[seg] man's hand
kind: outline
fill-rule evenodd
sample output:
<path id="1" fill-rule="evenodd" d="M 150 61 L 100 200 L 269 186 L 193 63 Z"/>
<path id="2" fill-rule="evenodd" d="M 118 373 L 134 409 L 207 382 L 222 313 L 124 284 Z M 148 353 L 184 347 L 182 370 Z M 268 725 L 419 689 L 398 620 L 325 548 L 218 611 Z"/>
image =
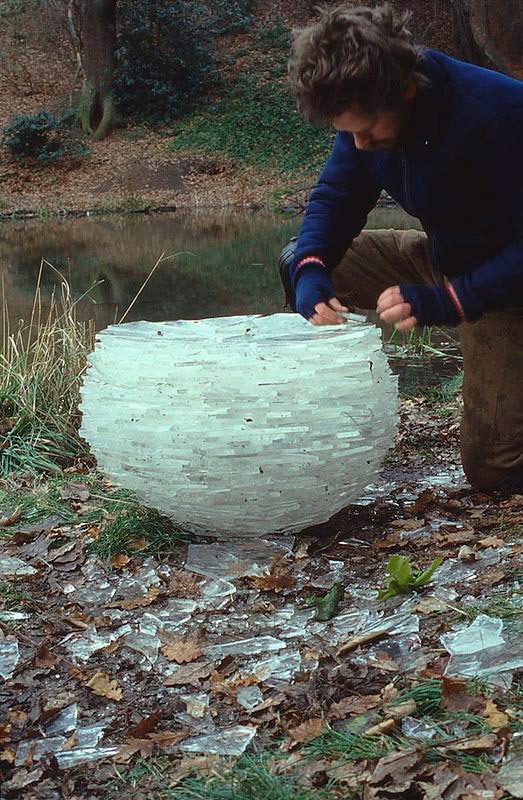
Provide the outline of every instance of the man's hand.
<path id="1" fill-rule="evenodd" d="M 337 297 L 333 297 L 327 303 L 323 302 L 315 304 L 315 314 L 308 320 L 314 325 L 327 325 L 338 324 L 346 322 L 345 318 L 341 317 L 338 312 L 347 312 L 350 310 L 341 304 Z"/>
<path id="2" fill-rule="evenodd" d="M 320 266 L 305 266 L 297 273 L 296 290 L 296 310 L 306 319 L 314 325 L 326 325 L 339 324 L 347 321 L 336 312 L 347 312 L 348 308 L 344 307 L 337 298 L 334 287 L 326 270 Z"/>
<path id="3" fill-rule="evenodd" d="M 378 298 L 376 310 L 382 320 L 393 324 L 398 331 L 407 331 L 416 327 L 417 323 L 417 319 L 412 314 L 411 305 L 404 300 L 399 286 L 388 287 Z"/>

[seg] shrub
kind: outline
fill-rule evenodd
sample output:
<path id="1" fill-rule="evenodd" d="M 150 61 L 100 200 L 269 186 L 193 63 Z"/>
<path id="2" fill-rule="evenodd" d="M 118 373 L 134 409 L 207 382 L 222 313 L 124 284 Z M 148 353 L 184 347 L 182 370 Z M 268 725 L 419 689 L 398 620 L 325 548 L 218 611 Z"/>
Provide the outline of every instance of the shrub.
<path id="1" fill-rule="evenodd" d="M 3 130 L 2 147 L 8 150 L 15 159 L 25 161 L 36 161 L 44 165 L 48 165 L 54 163 L 64 156 L 79 158 L 88 154 L 88 150 L 85 145 L 74 137 L 71 127 L 74 113 L 70 111 L 58 116 L 47 111 L 42 110 L 32 114 L 16 114 L 12 116 L 8 124 Z"/>
<path id="2" fill-rule="evenodd" d="M 218 36 L 245 27 L 250 21 L 249 10 L 253 0 L 214 0 L 210 2 L 187 0 L 158 0 L 153 4 L 147 0 L 132 0 L 121 5 L 118 20 L 118 60 L 114 88 L 118 109 L 124 115 L 144 118 L 156 122 L 166 121 L 192 108 L 202 95 L 217 82 L 215 42 Z"/>

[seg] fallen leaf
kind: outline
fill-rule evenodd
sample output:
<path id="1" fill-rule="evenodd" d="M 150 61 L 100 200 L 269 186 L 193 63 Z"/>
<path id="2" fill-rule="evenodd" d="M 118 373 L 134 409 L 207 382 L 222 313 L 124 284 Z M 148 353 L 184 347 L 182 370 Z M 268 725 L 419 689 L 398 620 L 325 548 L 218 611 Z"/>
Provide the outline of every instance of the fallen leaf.
<path id="1" fill-rule="evenodd" d="M 128 555 L 123 554 L 119 554 L 112 557 L 111 563 L 113 568 L 118 569 L 125 567 L 129 563 L 131 559 Z"/>
<path id="2" fill-rule="evenodd" d="M 331 705 L 328 712 L 328 718 L 336 720 L 343 719 L 352 714 L 361 714 L 377 706 L 381 703 L 381 699 L 380 695 L 369 695 L 367 696 L 350 696 L 342 699 L 338 702 Z"/>
<path id="3" fill-rule="evenodd" d="M 181 666 L 172 674 L 166 677 L 164 681 L 164 686 L 189 685 L 198 686 L 201 680 L 209 677 L 214 667 L 212 663 L 198 663 Z"/>
<path id="4" fill-rule="evenodd" d="M 363 732 L 363 736 L 377 736 L 382 735 L 388 733 L 393 730 L 396 726 L 396 721 L 393 719 L 386 719 Z"/>
<path id="5" fill-rule="evenodd" d="M 89 687 L 96 695 L 117 701 L 123 700 L 123 690 L 120 688 L 116 679 L 111 679 L 109 675 L 102 671 L 96 671 L 89 679 L 84 681 L 85 685 Z"/>
<path id="6" fill-rule="evenodd" d="M 153 731 L 159 722 L 161 718 L 158 714 L 152 714 L 142 720 L 136 725 L 129 729 L 126 735 L 128 738 L 137 739 L 142 739 Z"/>
<path id="7" fill-rule="evenodd" d="M 22 510 L 19 506 L 12 514 L 0 517 L 0 527 L 9 527 L 14 525 L 20 521 L 22 514 Z"/>
<path id="8" fill-rule="evenodd" d="M 499 537 L 492 535 L 494 536 L 489 536 L 479 540 L 478 544 L 485 548 L 490 547 L 497 547 L 505 545 L 505 541 Z"/>
<path id="9" fill-rule="evenodd" d="M 458 553 L 458 559 L 466 562 L 475 561 L 477 557 L 476 551 L 470 547 L 466 545 L 462 545 Z"/>
<path id="10" fill-rule="evenodd" d="M 314 619 L 321 621 L 327 621 L 333 618 L 338 612 L 339 605 L 344 596 L 344 588 L 341 582 L 336 582 L 328 593 L 320 597 L 314 597 L 310 599 L 309 604 L 316 606 L 316 613 Z"/>
<path id="11" fill-rule="evenodd" d="M 60 486 L 58 490 L 58 493 L 61 499 L 68 500 L 76 500 L 84 502 L 89 498 L 90 494 L 89 488 L 86 483 L 76 482 L 65 483 Z"/>
<path id="12" fill-rule="evenodd" d="M 448 605 L 443 601 L 436 597 L 425 597 L 413 607 L 413 610 L 423 614 L 429 614 L 439 612 L 448 611 Z"/>
<path id="13" fill-rule="evenodd" d="M 414 514 L 423 514 L 430 506 L 434 505 L 437 501 L 435 493 L 432 489 L 424 489 L 420 494 L 414 504 L 413 509 Z"/>
<path id="14" fill-rule="evenodd" d="M 292 740 L 299 743 L 305 743 L 319 736 L 324 726 L 324 721 L 320 718 L 313 718 L 303 722 L 295 728 L 287 731 Z"/>
<path id="15" fill-rule="evenodd" d="M 479 737 L 458 742 L 448 746 L 449 749 L 456 750 L 461 752 L 476 751 L 484 751 L 493 748 L 497 743 L 497 736 L 494 734 L 487 734 Z"/>
<path id="16" fill-rule="evenodd" d="M 451 711 L 470 711 L 482 702 L 482 698 L 466 695 L 465 692 L 467 685 L 467 681 L 451 678 L 445 676 L 442 678 L 441 691 L 441 705 Z"/>
<path id="17" fill-rule="evenodd" d="M 412 518 L 410 519 L 399 519 L 395 520 L 390 523 L 392 527 L 402 529 L 400 530 L 412 531 L 417 530 L 425 526 L 425 520 L 420 518 Z"/>
<path id="18" fill-rule="evenodd" d="M 497 707 L 495 701 L 487 698 L 484 712 L 483 712 L 493 730 L 498 730 L 506 727 L 509 723 L 509 717 Z"/>
<path id="19" fill-rule="evenodd" d="M 154 586 L 149 588 L 146 594 L 138 595 L 137 596 L 125 599 L 115 600 L 109 603 L 104 607 L 108 608 L 120 608 L 128 610 L 132 610 L 141 607 L 145 607 L 152 604 L 163 591 L 159 588 Z"/>
<path id="20" fill-rule="evenodd" d="M 179 664 L 185 664 L 195 661 L 203 655 L 200 638 L 196 635 L 189 635 L 175 640 L 163 646 L 161 649 L 162 654 L 170 661 L 174 661 Z"/>

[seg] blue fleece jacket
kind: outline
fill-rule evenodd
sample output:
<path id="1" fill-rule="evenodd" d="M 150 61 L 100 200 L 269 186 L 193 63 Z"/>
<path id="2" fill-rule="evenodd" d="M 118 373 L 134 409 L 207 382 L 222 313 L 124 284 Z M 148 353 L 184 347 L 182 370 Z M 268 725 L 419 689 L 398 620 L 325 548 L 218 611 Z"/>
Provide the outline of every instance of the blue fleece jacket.
<path id="1" fill-rule="evenodd" d="M 478 320 L 484 312 L 502 309 L 515 303 L 523 304 L 523 82 L 449 57 L 437 51 L 424 51 L 420 67 L 430 81 L 430 88 L 419 92 L 412 102 L 412 135 L 402 151 L 363 151 L 356 148 L 351 134 L 339 133 L 308 205 L 297 244 L 293 266 L 295 284 L 306 267 L 295 268 L 305 257 L 318 257 L 331 273 L 366 223 L 368 213 L 374 206 L 383 188 L 410 214 L 419 218 L 428 238 L 432 263 L 449 279 L 448 288 L 402 285 L 402 291 L 420 325 L 460 322 L 459 305 L 467 321 Z"/>

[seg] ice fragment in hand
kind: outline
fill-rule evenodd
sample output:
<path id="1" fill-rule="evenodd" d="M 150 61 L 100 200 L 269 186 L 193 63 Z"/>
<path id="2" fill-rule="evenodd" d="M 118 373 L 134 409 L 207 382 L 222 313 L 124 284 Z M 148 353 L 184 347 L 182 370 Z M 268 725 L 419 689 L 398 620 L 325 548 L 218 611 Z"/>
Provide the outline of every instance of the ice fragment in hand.
<path id="1" fill-rule="evenodd" d="M 181 751 L 234 756 L 239 756 L 243 753 L 254 736 L 256 732 L 254 728 L 243 726 L 237 726 L 226 730 L 222 730 L 213 735 L 195 737 L 188 739 L 181 743 L 180 747 Z"/>
<path id="2" fill-rule="evenodd" d="M 393 377 L 382 348 L 380 332 L 374 325 L 350 320 L 346 325 L 314 327 L 296 313 L 156 323 L 144 321 L 111 326 L 99 334 L 82 390 L 82 434 L 88 441 L 101 469 L 117 483 L 137 492 L 141 500 L 171 516 L 176 523 L 195 532 L 212 532 L 227 537 L 252 537 L 271 532 L 294 532 L 325 521 L 357 497 L 374 478 L 396 432 L 398 404 L 397 378 Z"/>
<path id="3" fill-rule="evenodd" d="M 503 620 L 480 614 L 471 625 L 457 632 L 447 634 L 440 639 L 451 656 L 444 674 L 459 675 L 466 677 L 481 677 L 505 687 L 510 686 L 512 677 L 510 671 L 523 667 L 523 642 L 518 633 L 503 633 Z"/>
<path id="4" fill-rule="evenodd" d="M 19 658 L 19 650 L 17 642 L 5 641 L 0 641 L 0 677 L 6 680 L 11 678 L 18 662 Z"/>

